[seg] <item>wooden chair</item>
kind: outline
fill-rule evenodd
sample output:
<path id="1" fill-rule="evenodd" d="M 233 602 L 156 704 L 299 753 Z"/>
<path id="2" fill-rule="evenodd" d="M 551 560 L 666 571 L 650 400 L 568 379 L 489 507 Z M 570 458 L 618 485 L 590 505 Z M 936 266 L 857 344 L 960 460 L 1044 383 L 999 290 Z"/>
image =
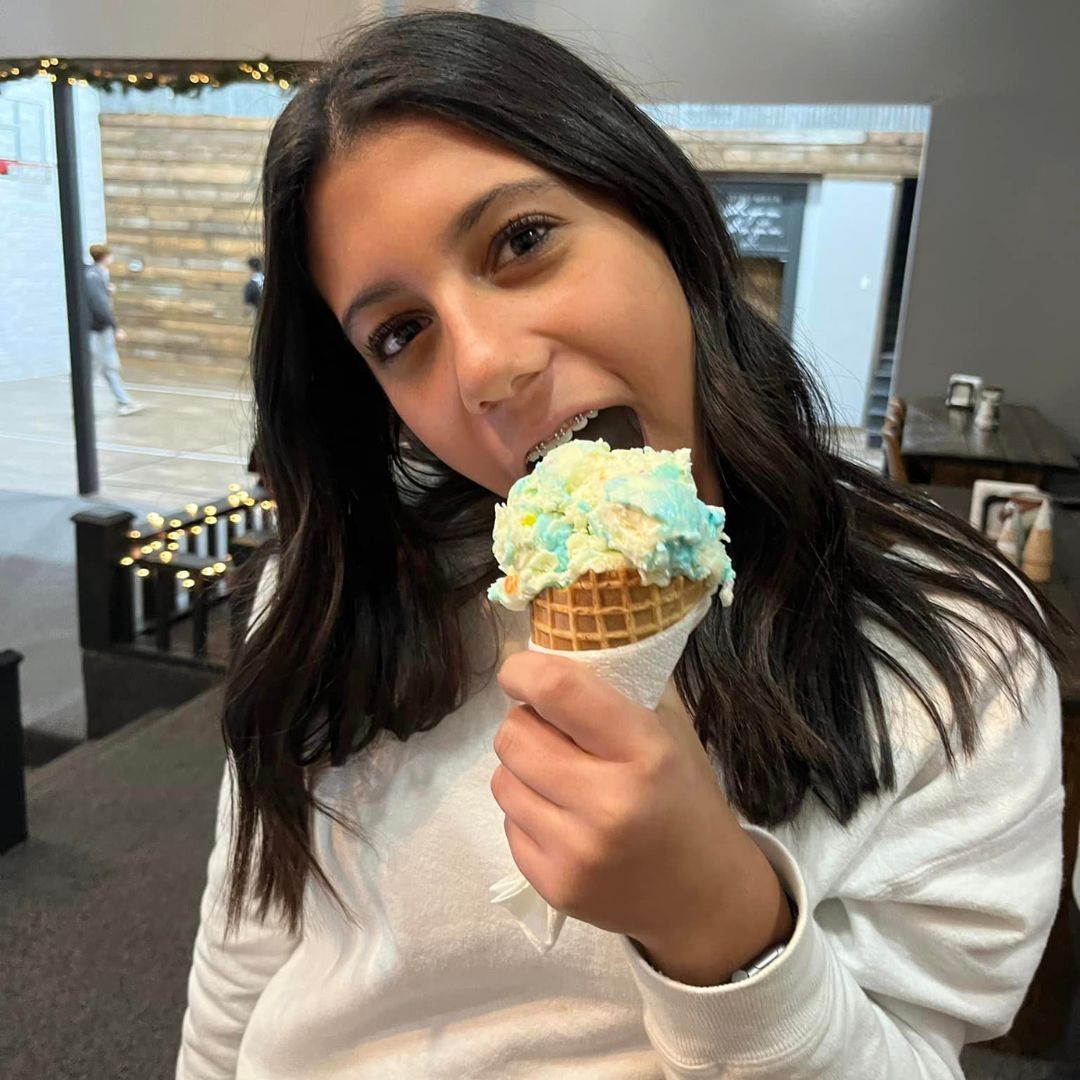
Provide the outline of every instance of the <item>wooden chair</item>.
<path id="1" fill-rule="evenodd" d="M 909 483 L 909 475 L 900 449 L 902 438 L 904 420 L 906 416 L 906 407 L 900 398 L 891 398 L 888 405 L 882 431 L 885 473 L 893 482 L 905 484 Z"/>

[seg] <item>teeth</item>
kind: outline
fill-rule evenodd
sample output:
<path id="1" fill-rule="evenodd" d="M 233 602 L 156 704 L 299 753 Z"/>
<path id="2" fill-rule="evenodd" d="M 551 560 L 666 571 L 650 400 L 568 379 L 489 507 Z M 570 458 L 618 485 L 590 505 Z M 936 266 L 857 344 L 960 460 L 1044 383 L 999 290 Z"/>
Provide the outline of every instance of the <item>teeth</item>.
<path id="1" fill-rule="evenodd" d="M 541 456 L 545 455 L 555 448 L 564 444 L 572 440 L 573 432 L 568 428 L 562 428 L 553 438 L 542 445 L 541 450 Z"/>
<path id="2" fill-rule="evenodd" d="M 590 409 L 571 418 L 548 439 L 540 443 L 530 451 L 526 458 L 526 464 L 530 465 L 538 461 L 549 452 L 559 446 L 571 441 L 573 434 L 584 429 L 590 420 L 598 416 L 598 410 Z"/>

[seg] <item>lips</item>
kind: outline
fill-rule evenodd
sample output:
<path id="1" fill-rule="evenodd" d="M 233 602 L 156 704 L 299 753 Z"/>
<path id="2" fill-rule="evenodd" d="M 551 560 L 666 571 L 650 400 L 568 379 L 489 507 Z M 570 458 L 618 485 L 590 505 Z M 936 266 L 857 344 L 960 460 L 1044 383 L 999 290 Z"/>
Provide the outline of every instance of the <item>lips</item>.
<path id="1" fill-rule="evenodd" d="M 614 449 L 626 449 L 645 445 L 641 423 L 633 409 L 625 406 L 610 406 L 602 408 L 591 409 L 575 414 L 562 423 L 549 437 L 536 444 L 525 457 L 525 472 L 529 471 L 551 450 L 577 437 L 595 440 L 602 439 Z"/>

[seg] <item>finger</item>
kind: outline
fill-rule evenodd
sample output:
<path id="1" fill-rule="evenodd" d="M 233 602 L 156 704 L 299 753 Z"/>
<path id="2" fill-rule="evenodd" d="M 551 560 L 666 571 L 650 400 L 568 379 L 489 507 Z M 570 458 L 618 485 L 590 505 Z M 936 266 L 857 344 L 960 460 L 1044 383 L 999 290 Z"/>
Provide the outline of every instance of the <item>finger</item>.
<path id="1" fill-rule="evenodd" d="M 586 667 L 572 660 L 525 651 L 510 656 L 501 667 L 498 678 L 499 684 L 507 695 L 530 706 L 546 721 L 568 736 L 586 752 L 608 760 L 631 760 L 640 753 L 643 741 L 654 736 L 657 725 L 655 715 L 630 700 Z"/>
<path id="2" fill-rule="evenodd" d="M 501 764 L 494 772 L 490 784 L 492 794 L 504 815 L 522 829 L 542 848 L 546 838 L 558 835 L 570 826 L 568 813 L 533 790 Z"/>
<path id="3" fill-rule="evenodd" d="M 530 788 L 558 806 L 566 808 L 574 804 L 593 778 L 587 775 L 589 764 L 596 765 L 596 758 L 587 754 L 566 735 L 540 717 L 530 706 L 520 705 L 511 709 L 495 736 L 493 747 L 502 764 Z"/>
<path id="4" fill-rule="evenodd" d="M 542 879 L 542 869 L 544 865 L 544 855 L 542 849 L 531 836 L 507 817 L 504 821 L 504 830 L 514 861 L 522 875 L 540 892 L 538 884 Z"/>

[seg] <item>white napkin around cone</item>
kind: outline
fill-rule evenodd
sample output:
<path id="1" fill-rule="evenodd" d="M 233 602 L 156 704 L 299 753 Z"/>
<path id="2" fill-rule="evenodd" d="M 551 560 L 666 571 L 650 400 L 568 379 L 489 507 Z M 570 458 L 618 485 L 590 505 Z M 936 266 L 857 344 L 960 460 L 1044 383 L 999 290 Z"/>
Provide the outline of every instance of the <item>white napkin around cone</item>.
<path id="1" fill-rule="evenodd" d="M 572 659 L 587 666 L 628 698 L 650 709 L 655 709 L 685 647 L 691 632 L 707 614 L 716 592 L 701 600 L 677 623 L 642 641 L 607 650 L 565 651 L 551 650 L 529 642 L 530 651 Z M 519 871 L 515 870 L 489 887 L 490 902 L 504 907 L 517 920 L 523 931 L 539 952 L 545 953 L 555 944 L 567 916 L 550 906 Z"/>

